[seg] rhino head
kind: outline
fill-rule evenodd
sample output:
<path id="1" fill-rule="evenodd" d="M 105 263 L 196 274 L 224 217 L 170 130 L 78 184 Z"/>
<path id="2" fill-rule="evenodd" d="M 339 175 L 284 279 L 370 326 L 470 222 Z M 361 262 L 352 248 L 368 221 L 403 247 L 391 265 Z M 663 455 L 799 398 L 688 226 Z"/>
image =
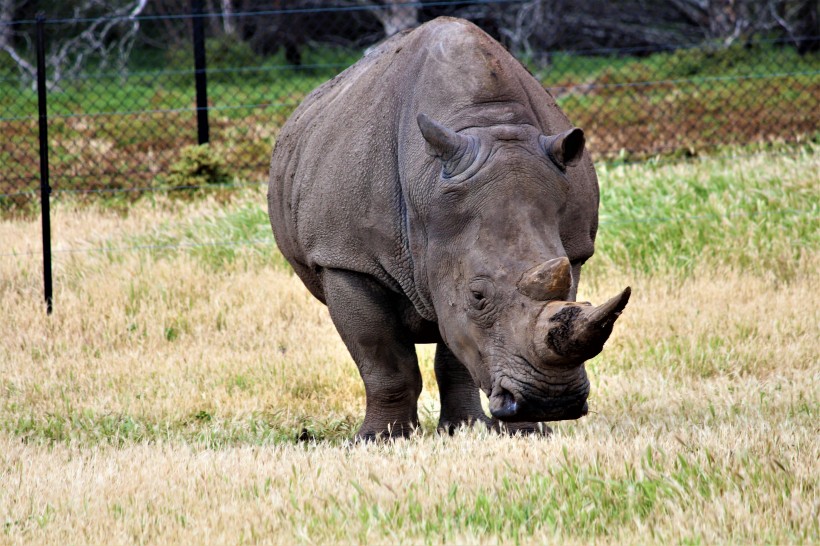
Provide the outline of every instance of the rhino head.
<path id="1" fill-rule="evenodd" d="M 544 135 L 531 125 L 502 125 L 467 128 L 457 133 L 421 113 L 416 119 L 431 154 L 437 157 L 441 168 L 426 210 L 424 255 L 417 257 L 425 263 L 429 291 L 441 334 L 448 347 L 467 368 L 478 386 L 488 395 L 493 416 L 504 421 L 547 421 L 579 418 L 586 414 L 590 386 L 583 363 L 599 353 L 612 330 L 613 325 L 630 297 L 630 288 L 598 307 L 575 301 L 581 266 L 592 255 L 597 227 L 598 191 L 594 171 L 584 151 L 584 133 L 578 128 L 554 135 Z"/>

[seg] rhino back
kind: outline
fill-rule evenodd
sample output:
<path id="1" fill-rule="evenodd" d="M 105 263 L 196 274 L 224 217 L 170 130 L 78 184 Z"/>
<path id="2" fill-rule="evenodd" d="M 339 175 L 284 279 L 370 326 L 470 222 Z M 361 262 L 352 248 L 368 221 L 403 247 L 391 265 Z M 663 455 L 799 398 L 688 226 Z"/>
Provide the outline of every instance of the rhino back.
<path id="1" fill-rule="evenodd" d="M 429 154 L 415 120 L 421 111 L 455 130 L 503 124 L 528 124 L 549 135 L 570 128 L 570 124 L 549 94 L 503 47 L 471 23 L 457 19 L 441 18 L 389 39 L 343 73 L 311 92 L 283 127 L 272 157 L 268 199 L 271 222 L 279 246 L 314 295 L 325 301 L 320 279 L 315 273 L 320 268 L 338 268 L 370 274 L 395 291 L 406 295 L 425 319 L 436 320 L 425 283 L 426 273 L 421 251 L 426 243 L 424 220 L 441 165 Z M 581 169 L 588 185 L 595 181 L 591 163 L 586 157 Z"/>

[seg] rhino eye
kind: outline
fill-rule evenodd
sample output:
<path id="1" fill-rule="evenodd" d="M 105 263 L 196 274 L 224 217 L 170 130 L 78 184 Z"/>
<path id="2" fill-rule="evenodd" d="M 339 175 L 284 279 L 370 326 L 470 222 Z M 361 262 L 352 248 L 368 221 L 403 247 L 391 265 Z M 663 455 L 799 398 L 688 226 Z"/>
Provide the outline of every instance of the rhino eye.
<path id="1" fill-rule="evenodd" d="M 472 281 L 469 286 L 469 303 L 472 308 L 480 311 L 485 309 L 488 305 L 493 295 L 493 285 L 491 281 L 485 278 L 477 278 Z"/>
<path id="2" fill-rule="evenodd" d="M 472 299 L 472 303 L 474 307 L 480 310 L 486 306 L 487 301 L 484 295 L 481 291 L 477 290 L 472 290 L 471 293 Z"/>

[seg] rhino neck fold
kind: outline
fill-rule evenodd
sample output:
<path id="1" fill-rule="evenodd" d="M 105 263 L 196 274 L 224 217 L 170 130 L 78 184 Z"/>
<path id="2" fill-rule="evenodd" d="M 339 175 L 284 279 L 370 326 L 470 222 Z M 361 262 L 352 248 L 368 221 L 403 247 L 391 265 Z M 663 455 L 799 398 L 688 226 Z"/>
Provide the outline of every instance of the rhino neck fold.
<path id="1" fill-rule="evenodd" d="M 416 310 L 425 320 L 433 322 L 437 321 L 437 316 L 433 308 L 423 250 L 427 244 L 427 238 L 422 229 L 419 216 L 407 194 L 405 175 L 400 173 L 400 188 L 399 195 L 401 218 L 401 242 L 403 270 L 407 273 L 397 279 L 404 293 L 412 302 Z M 413 232 L 412 225 L 417 226 Z"/>

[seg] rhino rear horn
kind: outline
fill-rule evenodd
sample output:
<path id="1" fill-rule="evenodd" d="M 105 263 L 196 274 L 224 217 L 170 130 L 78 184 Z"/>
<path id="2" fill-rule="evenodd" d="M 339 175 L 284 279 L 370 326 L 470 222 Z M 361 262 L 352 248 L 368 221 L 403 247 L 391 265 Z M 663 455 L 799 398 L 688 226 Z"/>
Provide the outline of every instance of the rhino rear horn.
<path id="1" fill-rule="evenodd" d="M 460 134 L 442 125 L 423 113 L 418 113 L 417 120 L 419 127 L 423 136 L 432 149 L 435 156 L 441 160 L 443 167 L 443 177 L 448 178 L 453 177 L 466 171 L 476 158 L 478 149 L 478 143 L 475 137 Z"/>
<path id="2" fill-rule="evenodd" d="M 582 157 L 585 146 L 585 137 L 583 131 L 578 128 L 574 128 L 567 131 L 551 136 L 541 135 L 540 140 L 541 144 L 546 154 L 563 172 L 568 166 L 573 165 Z"/>
<path id="3" fill-rule="evenodd" d="M 566 299 L 572 284 L 571 265 L 568 257 L 559 257 L 538 265 L 524 273 L 517 285 L 519 291 L 533 300 L 542 301 Z"/>

